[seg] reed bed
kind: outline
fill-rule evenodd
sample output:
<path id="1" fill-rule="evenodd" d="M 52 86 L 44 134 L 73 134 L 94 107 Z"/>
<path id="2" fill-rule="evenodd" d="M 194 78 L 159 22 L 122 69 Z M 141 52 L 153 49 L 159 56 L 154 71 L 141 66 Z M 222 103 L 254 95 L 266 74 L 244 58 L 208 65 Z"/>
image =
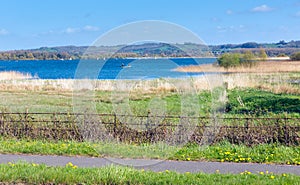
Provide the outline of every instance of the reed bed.
<path id="1" fill-rule="evenodd" d="M 218 85 L 225 85 L 228 89 L 241 88 L 247 88 L 247 87 L 267 90 L 276 93 L 281 93 L 300 94 L 299 82 L 300 76 L 299 74 L 280 73 L 279 74 L 267 73 L 233 73 L 231 74 L 224 74 L 218 77 L 215 81 L 210 79 L 209 75 L 188 78 L 184 79 L 163 79 L 141 80 L 75 80 L 69 79 L 47 80 L 38 79 L 26 80 L 22 79 L 6 80 L 0 81 L 0 87 L 1 91 L 36 91 L 61 93 L 64 92 L 70 92 L 78 90 L 95 91 L 106 91 L 110 92 L 114 91 L 128 91 L 139 94 L 158 94 L 172 92 L 182 92 L 190 91 L 199 92 L 205 90 L 210 90 L 213 86 L 212 82 Z"/>
<path id="2" fill-rule="evenodd" d="M 3 71 L 5 72 L 0 72 L 0 81 L 3 80 L 21 79 L 29 79 L 33 78 L 30 74 L 26 73 L 25 74 L 23 73 L 18 72 L 14 71 Z"/>
<path id="3" fill-rule="evenodd" d="M 212 72 L 233 73 L 271 73 L 292 72 L 300 72 L 300 62 L 298 61 L 268 61 L 264 62 L 257 62 L 257 65 L 256 65 L 252 67 L 247 67 L 243 66 L 232 68 L 226 69 L 222 67 L 220 67 L 215 64 L 195 65 L 179 67 L 175 69 L 175 71 L 184 72 Z"/>

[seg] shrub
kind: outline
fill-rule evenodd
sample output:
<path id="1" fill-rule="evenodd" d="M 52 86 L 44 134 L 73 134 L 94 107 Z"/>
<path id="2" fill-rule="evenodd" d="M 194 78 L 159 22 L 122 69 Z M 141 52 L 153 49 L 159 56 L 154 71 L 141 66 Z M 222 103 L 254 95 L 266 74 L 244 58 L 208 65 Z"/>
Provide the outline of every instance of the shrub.
<path id="1" fill-rule="evenodd" d="M 246 51 L 242 56 L 241 54 L 240 63 L 240 64 L 247 67 L 251 67 L 255 64 L 254 59 L 255 61 L 255 57 L 254 54 L 250 51 Z"/>
<path id="2" fill-rule="evenodd" d="M 296 61 L 300 60 L 300 52 L 295 52 L 297 53 L 292 54 L 290 58 L 292 59 L 290 60 L 298 60 Z"/>
<path id="3" fill-rule="evenodd" d="M 244 54 L 234 53 L 226 53 L 222 55 L 222 56 L 218 58 L 217 63 L 218 61 L 219 66 L 226 68 L 226 69 L 234 67 L 242 66 L 251 67 L 256 64 L 255 61 L 256 61 L 255 58 L 254 54 L 250 51 L 246 51 Z"/>
<path id="4" fill-rule="evenodd" d="M 235 54 L 228 53 L 223 54 L 219 59 L 218 57 L 218 64 L 223 67 L 227 69 L 228 68 L 232 67 L 236 67 L 240 65 L 241 60 L 240 59 L 240 54 L 234 53 Z"/>

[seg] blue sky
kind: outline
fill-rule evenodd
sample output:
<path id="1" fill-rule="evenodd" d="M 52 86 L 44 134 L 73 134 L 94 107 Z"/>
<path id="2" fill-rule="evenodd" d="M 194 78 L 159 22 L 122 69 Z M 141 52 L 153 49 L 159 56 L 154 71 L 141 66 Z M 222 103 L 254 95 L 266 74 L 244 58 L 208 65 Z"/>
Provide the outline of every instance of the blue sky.
<path id="1" fill-rule="evenodd" d="M 38 0 L 1 0 L 0 23 L 0 50 L 36 48 L 43 46 L 82 45 L 89 45 L 102 34 L 118 26 L 135 21 L 148 20 L 160 20 L 167 21 L 181 25 L 195 33 L 208 44 L 240 43 L 249 41 L 262 42 L 277 42 L 280 40 L 300 40 L 300 0 L 210 0 L 205 1 L 199 0 L 118 0 L 46 0 L 42 1 Z"/>

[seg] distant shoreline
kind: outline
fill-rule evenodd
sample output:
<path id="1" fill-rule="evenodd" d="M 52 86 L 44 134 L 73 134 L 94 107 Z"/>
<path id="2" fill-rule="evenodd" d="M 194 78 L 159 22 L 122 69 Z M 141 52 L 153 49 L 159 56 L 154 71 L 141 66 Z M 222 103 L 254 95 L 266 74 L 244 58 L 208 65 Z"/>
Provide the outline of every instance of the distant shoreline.
<path id="1" fill-rule="evenodd" d="M 217 59 L 217 57 L 133 57 L 119 58 L 115 57 L 117 58 L 111 57 L 113 58 L 101 58 L 97 59 L 93 58 L 87 59 L 71 59 L 67 60 L 63 59 L 31 59 L 13 60 L 0 60 L 1 61 L 72 61 L 89 60 L 106 60 L 110 59 L 123 60 L 132 59 L 136 60 L 145 59 L 154 59 L 152 60 L 159 59 L 198 59 L 209 58 L 213 58 Z"/>

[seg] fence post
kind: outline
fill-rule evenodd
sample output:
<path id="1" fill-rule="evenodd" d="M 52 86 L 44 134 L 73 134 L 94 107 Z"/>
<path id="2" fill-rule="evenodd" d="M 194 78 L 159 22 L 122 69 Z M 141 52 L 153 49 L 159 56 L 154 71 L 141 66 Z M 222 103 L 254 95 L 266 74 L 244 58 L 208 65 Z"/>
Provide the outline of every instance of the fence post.
<path id="1" fill-rule="evenodd" d="M 285 117 L 284 120 L 285 120 L 284 123 L 284 130 L 285 140 L 285 144 L 289 144 L 289 136 L 287 122 L 287 117 Z"/>
<path id="2" fill-rule="evenodd" d="M 243 137 L 244 139 L 243 143 L 245 143 L 245 141 L 251 142 L 249 140 L 249 119 L 251 119 L 247 117 L 246 120 L 244 127 L 245 129 L 245 137 Z"/>
<path id="3" fill-rule="evenodd" d="M 281 139 L 281 131 L 280 127 L 279 118 L 276 119 L 277 133 L 277 142 L 280 143 Z"/>
<path id="4" fill-rule="evenodd" d="M 113 135 L 115 138 L 116 134 L 117 120 L 117 118 L 116 113 L 114 113 L 114 117 L 113 128 Z"/>

